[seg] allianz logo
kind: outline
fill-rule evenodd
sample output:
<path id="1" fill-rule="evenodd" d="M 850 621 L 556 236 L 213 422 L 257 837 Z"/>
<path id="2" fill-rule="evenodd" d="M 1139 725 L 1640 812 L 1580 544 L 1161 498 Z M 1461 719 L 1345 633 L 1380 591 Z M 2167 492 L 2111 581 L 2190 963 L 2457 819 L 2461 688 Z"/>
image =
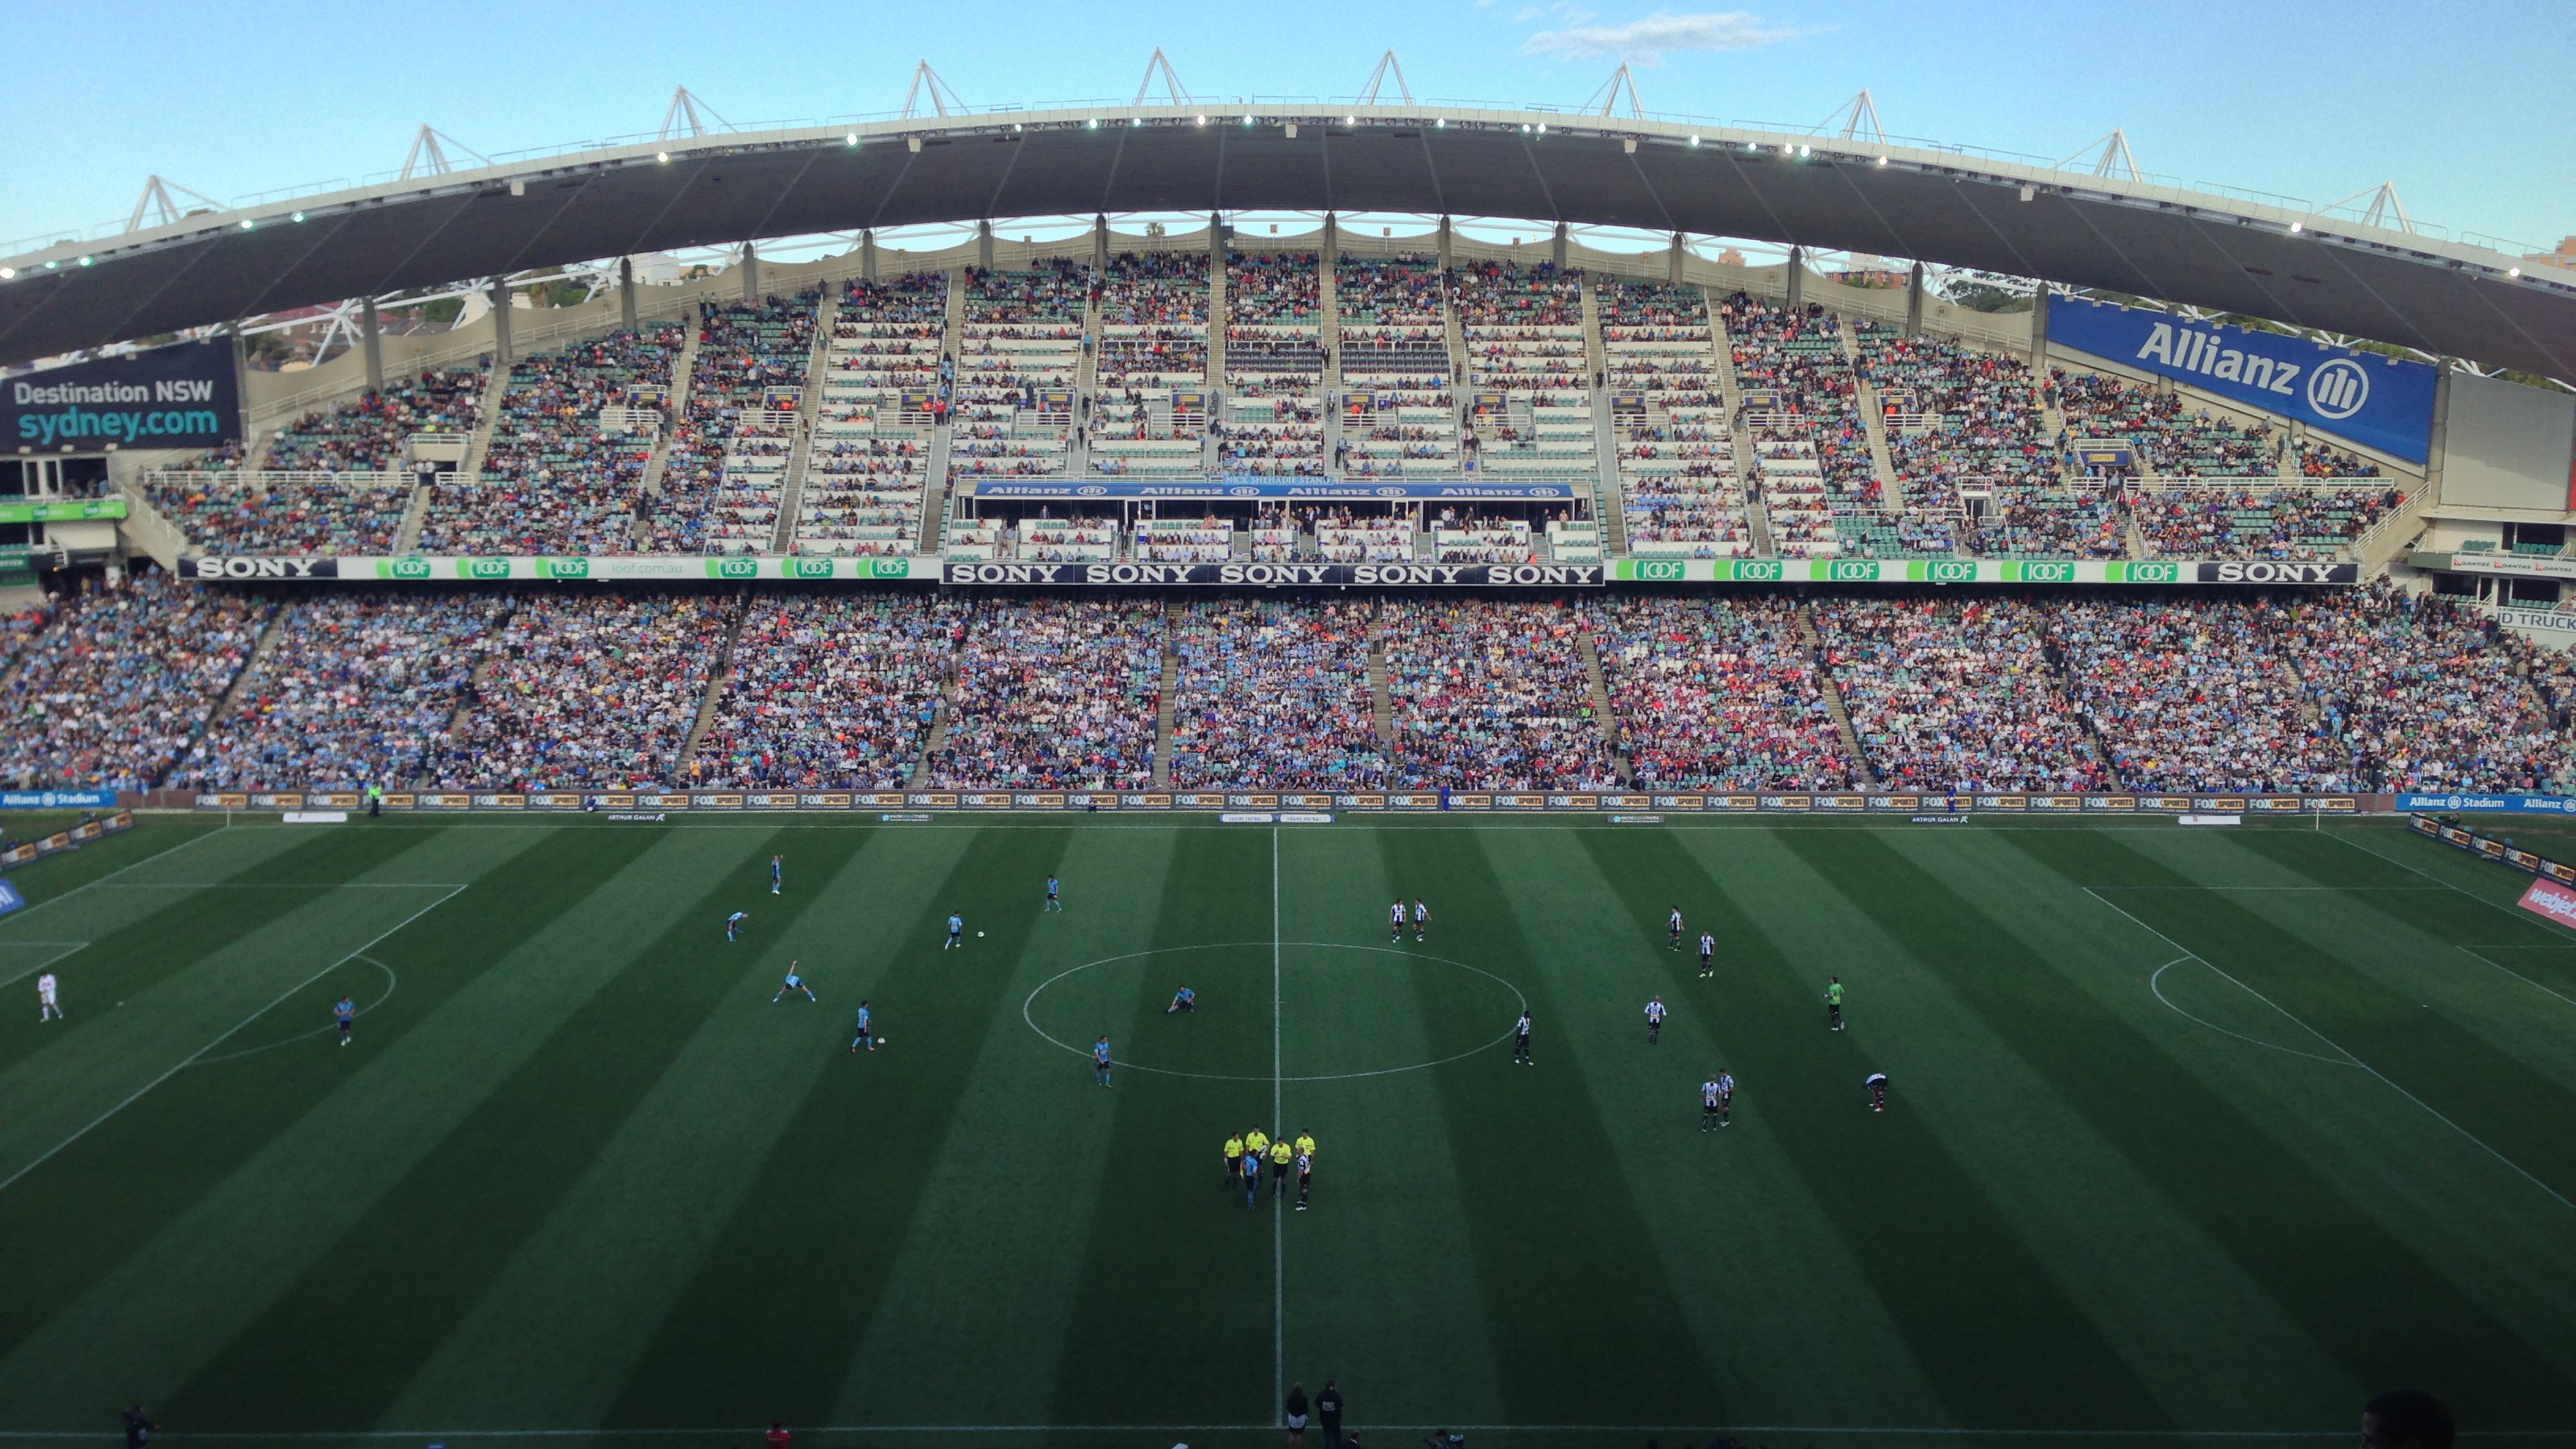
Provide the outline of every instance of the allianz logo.
<path id="1" fill-rule="evenodd" d="M 1105 496 L 1110 491 L 1105 485 L 1082 485 L 1076 491 L 1078 495 L 1088 497 Z"/>
<path id="2" fill-rule="evenodd" d="M 1259 497 L 1262 491 L 1259 487 L 1250 485 L 1237 485 L 1226 490 L 1231 496 L 1242 497 Z"/>

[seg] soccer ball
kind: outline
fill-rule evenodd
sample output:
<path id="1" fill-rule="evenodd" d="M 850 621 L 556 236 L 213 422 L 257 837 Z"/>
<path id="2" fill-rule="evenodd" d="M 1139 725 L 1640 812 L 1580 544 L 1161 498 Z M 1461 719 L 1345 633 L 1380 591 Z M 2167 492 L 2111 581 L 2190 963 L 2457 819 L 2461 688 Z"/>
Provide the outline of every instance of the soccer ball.
<path id="1" fill-rule="evenodd" d="M 984 938 L 986 933 L 980 930 L 976 933 L 978 938 Z"/>

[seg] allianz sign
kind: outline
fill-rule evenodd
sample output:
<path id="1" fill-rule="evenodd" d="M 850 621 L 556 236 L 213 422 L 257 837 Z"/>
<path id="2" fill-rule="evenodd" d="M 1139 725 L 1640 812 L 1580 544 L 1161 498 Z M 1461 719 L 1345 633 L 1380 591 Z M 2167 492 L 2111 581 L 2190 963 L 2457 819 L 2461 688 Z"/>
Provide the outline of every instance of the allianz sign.
<path id="1" fill-rule="evenodd" d="M 2179 381 L 2261 411 L 2300 419 L 2314 428 L 2414 463 L 2427 460 L 2438 371 L 2425 363 L 2327 347 L 2304 338 L 2179 318 L 2168 314 L 2051 295 L 2046 326 L 2050 346 L 2086 353 Z"/>

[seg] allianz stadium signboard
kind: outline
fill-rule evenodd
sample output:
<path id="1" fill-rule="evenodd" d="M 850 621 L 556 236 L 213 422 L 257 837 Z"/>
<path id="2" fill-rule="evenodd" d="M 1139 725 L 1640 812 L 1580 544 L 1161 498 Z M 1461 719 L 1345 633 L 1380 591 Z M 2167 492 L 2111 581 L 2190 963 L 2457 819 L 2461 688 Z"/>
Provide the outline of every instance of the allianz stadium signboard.
<path id="1" fill-rule="evenodd" d="M 2360 582 L 2359 563 L 2243 560 L 2074 561 L 1973 559 L 1890 560 L 1826 559 L 1756 559 L 1666 560 L 1632 558 L 1616 563 L 1614 577 L 1622 582 L 1695 582 L 1866 584 L 1928 583 L 1961 584 L 2193 585 L 2229 584 L 2351 585 Z"/>

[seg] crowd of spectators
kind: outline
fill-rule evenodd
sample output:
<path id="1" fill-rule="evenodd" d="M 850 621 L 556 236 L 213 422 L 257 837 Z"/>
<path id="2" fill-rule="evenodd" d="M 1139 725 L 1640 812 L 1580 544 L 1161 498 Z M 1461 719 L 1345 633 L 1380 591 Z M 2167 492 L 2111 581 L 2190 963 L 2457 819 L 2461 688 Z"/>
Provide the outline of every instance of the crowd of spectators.
<path id="1" fill-rule="evenodd" d="M 434 490 L 419 542 L 420 551 L 435 554 L 571 554 L 631 552 L 641 486 L 655 446 L 658 424 L 644 429 L 612 428 L 602 421 L 603 408 L 640 409 L 657 418 L 666 411 L 684 335 L 679 323 L 663 323 L 588 339 L 513 364 L 492 438 L 473 480 L 443 479 Z"/>
<path id="2" fill-rule="evenodd" d="M 1640 789 L 1829 790 L 1848 788 L 1860 782 L 1827 708 L 1814 659 L 1797 636 L 1795 602 L 1776 596 L 1714 597 L 1620 594 L 1595 607 L 1592 625 L 1622 749 Z"/>
<path id="3" fill-rule="evenodd" d="M 320 593 L 294 601 L 276 625 L 277 639 L 242 679 L 229 710 L 211 724 L 164 781 L 168 787 L 231 790 L 294 788 L 353 790 L 372 785 L 398 789 L 414 783 L 431 743 L 447 729 L 490 637 L 513 605 L 509 596 L 493 594 L 428 595 L 406 589 L 396 592 Z"/>
<path id="4" fill-rule="evenodd" d="M 934 782 L 946 787 L 1023 789 L 1140 788 L 1151 781 L 1164 653 L 1163 615 L 1156 601 L 1124 599 L 1040 598 L 981 600 L 959 650 L 954 687 L 943 739 L 930 766 Z"/>
<path id="5" fill-rule="evenodd" d="M 2341 558 L 2352 541 L 2405 499 L 2396 488 L 2304 488 L 2297 485 L 2266 486 L 2187 486 L 2132 490 L 2129 502 L 2149 551 L 2161 557 L 2308 560 Z"/>
<path id="6" fill-rule="evenodd" d="M 488 369 L 428 369 L 406 381 L 289 423 L 269 440 L 261 466 L 266 469 L 314 472 L 369 472 L 399 469 L 405 460 L 405 443 L 414 434 L 465 435 L 476 428 Z"/>
<path id="7" fill-rule="evenodd" d="M 1580 651 L 1581 616 L 1569 605 L 1476 597 L 1422 600 L 1391 598 L 1382 603 L 1380 625 L 1388 690 L 1398 744 L 1394 782 L 1410 789 L 1443 785 L 1474 789 L 1541 790 L 1610 786 L 1617 783 L 1590 700 L 1590 682 Z"/>
<path id="8" fill-rule="evenodd" d="M 2010 598 L 1845 598 L 1819 600 L 1813 609 L 1821 648 L 1870 768 L 1883 786 L 1926 791 L 2075 791 L 2110 787 L 2113 780 L 2061 684 L 2044 639 L 2046 606 Z"/>
<path id="9" fill-rule="evenodd" d="M 2435 792 L 2538 791 L 2576 794 L 2576 755 L 2570 751 L 2570 709 L 2576 705 L 2568 659 L 2494 628 L 2474 611 L 2436 597 L 2403 593 L 2384 584 L 2307 602 L 2288 613 L 2290 656 L 2318 693 L 2324 731 L 2346 758 L 2354 788 Z"/>
<path id="10" fill-rule="evenodd" d="M 905 787 L 932 725 L 968 610 L 961 602 L 924 595 L 795 594 L 751 598 L 714 714 L 691 759 L 690 783 L 713 787 L 894 790 Z"/>
<path id="11" fill-rule="evenodd" d="M 471 699 L 454 730 L 432 743 L 423 774 L 445 789 L 535 789 L 677 785 L 680 755 L 696 720 L 736 599 L 686 594 L 618 596 L 587 593 L 542 593 L 522 598 L 494 639 L 484 676 L 470 687 Z"/>
<path id="12" fill-rule="evenodd" d="M 2284 443 L 2264 424 L 2244 425 L 2205 409 L 2189 411 L 2178 394 L 2100 374 L 2073 374 L 2052 367 L 2048 394 L 2062 411 L 2064 434 L 2060 441 L 2114 441 L 2127 444 L 2135 453 L 2129 466 L 2090 465 L 2087 470 L 2100 477 L 2121 474 L 2175 477 L 2277 477 Z"/>
<path id="13" fill-rule="evenodd" d="M 2252 599 L 2066 600 L 2047 610 L 2046 635 L 2062 658 L 2072 698 L 2087 712 L 2118 779 L 2126 788 L 2161 791 L 2336 791 L 2356 788 L 2347 755 L 2332 739 L 2321 704 L 2330 691 L 2308 683 L 2291 653 L 2298 634 L 2294 619 L 2308 604 L 2258 596 Z"/>
<path id="14" fill-rule="evenodd" d="M 1351 790 L 1384 788 L 1385 757 L 1376 732 L 1367 664 L 1375 611 L 1369 603 L 1218 599 L 1177 605 L 1171 628 L 1179 665 L 1172 723 L 1170 784 L 1181 789 Z"/>
<path id="15" fill-rule="evenodd" d="M 806 393 L 820 293 L 811 288 L 791 298 L 705 304 L 684 412 L 673 433 L 658 500 L 651 504 L 648 551 L 692 553 L 765 552 L 778 524 L 795 423 Z"/>
<path id="16" fill-rule="evenodd" d="M 256 595 L 196 587 L 155 569 L 128 574 L 120 585 L 99 581 L 57 600 L 51 620 L 18 644 L 16 666 L 0 690 L 13 726 L 0 746 L 0 780 L 19 787 L 147 789 L 183 757 L 250 657 L 276 605 Z"/>
<path id="17" fill-rule="evenodd" d="M 390 484 L 367 480 L 270 481 L 233 474 L 172 472 L 146 474 L 143 489 L 152 508 L 193 542 L 218 552 L 256 554 L 383 555 L 393 552 L 413 494 L 407 480 Z"/>

